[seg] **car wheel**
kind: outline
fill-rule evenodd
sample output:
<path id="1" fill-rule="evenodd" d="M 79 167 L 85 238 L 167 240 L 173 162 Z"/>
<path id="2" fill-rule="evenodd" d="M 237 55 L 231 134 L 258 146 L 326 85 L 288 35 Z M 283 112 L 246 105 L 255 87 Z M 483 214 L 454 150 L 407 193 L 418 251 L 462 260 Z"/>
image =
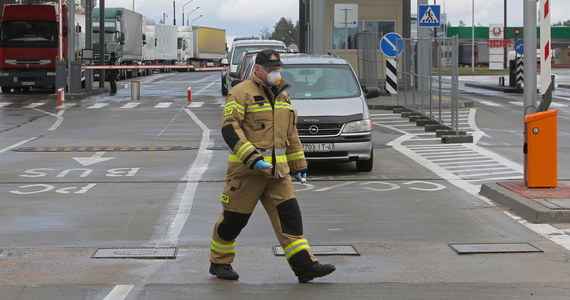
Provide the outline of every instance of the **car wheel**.
<path id="1" fill-rule="evenodd" d="M 221 84 L 221 91 L 223 96 L 227 96 L 228 92 L 227 88 L 225 84 L 225 77 L 222 77 Z"/>
<path id="2" fill-rule="evenodd" d="M 357 171 L 362 172 L 368 172 L 372 171 L 373 167 L 373 150 L 372 148 L 370 155 L 370 159 L 366 160 L 360 160 L 356 161 L 356 163 Z"/>

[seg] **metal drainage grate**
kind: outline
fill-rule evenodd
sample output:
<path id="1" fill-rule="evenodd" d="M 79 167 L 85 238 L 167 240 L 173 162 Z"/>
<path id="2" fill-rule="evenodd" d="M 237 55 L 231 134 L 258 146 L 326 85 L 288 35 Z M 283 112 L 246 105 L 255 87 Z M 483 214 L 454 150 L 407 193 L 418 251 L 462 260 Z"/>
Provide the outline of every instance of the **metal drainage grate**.
<path id="1" fill-rule="evenodd" d="M 524 253 L 543 252 L 543 251 L 528 243 L 480 243 L 476 244 L 450 244 L 448 245 L 460 255 L 467 254 L 487 254 L 510 253 Z"/>
<path id="2" fill-rule="evenodd" d="M 125 258 L 142 259 L 175 259 L 177 254 L 177 248 L 173 247 L 166 247 L 162 248 L 99 248 L 94 254 L 91 258 L 120 258 L 127 259 Z"/>
<path id="3" fill-rule="evenodd" d="M 311 246 L 311 249 L 314 255 L 354 255 L 359 256 L 360 254 L 353 245 L 328 245 L 324 246 L 322 245 L 320 246 Z M 283 256 L 285 255 L 282 247 L 278 246 L 273 246 L 273 251 L 275 256 Z"/>

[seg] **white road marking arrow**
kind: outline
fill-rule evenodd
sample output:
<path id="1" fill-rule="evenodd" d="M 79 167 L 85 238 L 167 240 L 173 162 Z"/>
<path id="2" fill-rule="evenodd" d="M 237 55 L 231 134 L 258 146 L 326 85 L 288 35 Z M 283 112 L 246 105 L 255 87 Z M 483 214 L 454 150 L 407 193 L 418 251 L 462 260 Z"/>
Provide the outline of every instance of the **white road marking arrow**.
<path id="1" fill-rule="evenodd" d="M 98 163 L 113 159 L 116 157 L 107 157 L 105 158 L 101 157 L 105 154 L 104 150 L 103 152 L 97 152 L 90 157 L 73 157 L 73 159 L 84 166 L 87 166 Z"/>
<path id="2" fill-rule="evenodd" d="M 398 48 L 394 43 L 393 44 L 391 40 L 386 37 L 384 37 L 384 38 L 388 44 L 392 47 L 395 52 L 396 50 L 397 52 Z"/>

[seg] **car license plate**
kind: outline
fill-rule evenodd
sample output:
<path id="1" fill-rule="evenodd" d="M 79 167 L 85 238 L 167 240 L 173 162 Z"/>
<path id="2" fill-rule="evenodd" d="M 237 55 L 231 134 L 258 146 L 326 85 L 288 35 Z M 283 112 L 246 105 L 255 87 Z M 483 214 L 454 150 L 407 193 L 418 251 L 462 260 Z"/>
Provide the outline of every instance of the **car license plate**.
<path id="1" fill-rule="evenodd" d="M 334 151 L 334 147 L 333 144 L 329 143 L 319 143 L 317 144 L 303 144 L 303 148 L 305 152 L 329 152 Z"/>
<path id="2" fill-rule="evenodd" d="M 20 83 L 24 86 L 31 86 L 35 85 L 35 82 L 22 82 Z"/>

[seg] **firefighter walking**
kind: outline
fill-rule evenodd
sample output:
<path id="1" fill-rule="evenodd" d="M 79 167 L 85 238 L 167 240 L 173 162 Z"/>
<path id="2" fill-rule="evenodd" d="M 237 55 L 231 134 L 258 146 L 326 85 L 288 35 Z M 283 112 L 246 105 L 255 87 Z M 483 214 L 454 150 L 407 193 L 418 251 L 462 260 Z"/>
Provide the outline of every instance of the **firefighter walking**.
<path id="1" fill-rule="evenodd" d="M 271 221 L 273 228 L 290 266 L 300 282 L 306 282 L 318 277 L 326 276 L 334 271 L 335 267 L 329 264 L 320 264 L 312 252 L 308 242 L 303 235 L 303 228 L 301 214 L 292 183 L 291 172 L 297 180 L 304 181 L 307 175 L 307 164 L 295 124 L 297 116 L 286 91 L 287 83 L 281 80 L 280 72 L 283 66 L 278 52 L 271 50 L 263 50 L 257 54 L 254 73 L 250 78 L 233 88 L 227 97 L 222 119 L 222 135 L 230 150 L 225 186 L 220 198 L 223 210 L 215 224 L 211 242 L 210 259 L 210 273 L 222 279 L 237 280 L 239 276 L 233 269 L 231 265 L 235 257 L 236 239 L 247 223 L 258 201 L 262 203 Z"/>

